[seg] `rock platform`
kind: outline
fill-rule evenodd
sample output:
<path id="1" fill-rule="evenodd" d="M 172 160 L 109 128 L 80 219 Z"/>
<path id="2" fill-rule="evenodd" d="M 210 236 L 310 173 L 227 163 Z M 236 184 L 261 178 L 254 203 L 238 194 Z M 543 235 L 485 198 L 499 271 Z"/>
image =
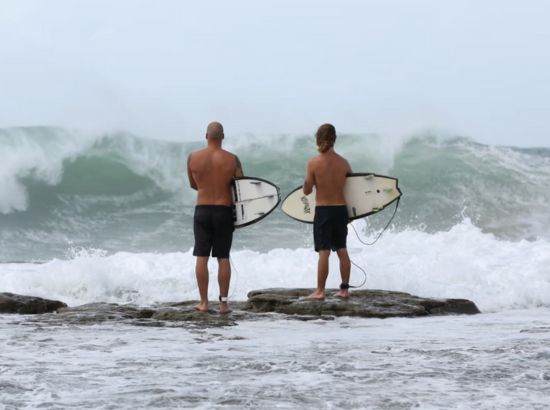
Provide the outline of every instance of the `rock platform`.
<path id="1" fill-rule="evenodd" d="M 140 326 L 178 326 L 191 325 L 205 327 L 235 325 L 242 321 L 271 319 L 308 320 L 331 320 L 337 317 L 381 318 L 402 317 L 417 317 L 439 315 L 472 314 L 481 313 L 474 302 L 464 299 L 437 299 L 421 297 L 402 292 L 379 290 L 354 290 L 349 299 L 343 300 L 330 295 L 336 293 L 337 289 L 327 290 L 328 297 L 322 301 L 304 299 L 313 289 L 292 289 L 276 288 L 272 289 L 254 290 L 249 292 L 247 301 L 229 302 L 232 312 L 227 315 L 220 315 L 217 311 L 217 303 L 211 303 L 209 312 L 199 312 L 193 309 L 197 302 L 193 301 L 166 303 L 145 307 L 104 303 L 94 303 L 69 308 L 64 302 L 8 293 L 0 293 L 0 313 L 9 314 L 39 315 L 34 319 L 75 324 L 82 324 L 108 322 L 123 322 Z"/>

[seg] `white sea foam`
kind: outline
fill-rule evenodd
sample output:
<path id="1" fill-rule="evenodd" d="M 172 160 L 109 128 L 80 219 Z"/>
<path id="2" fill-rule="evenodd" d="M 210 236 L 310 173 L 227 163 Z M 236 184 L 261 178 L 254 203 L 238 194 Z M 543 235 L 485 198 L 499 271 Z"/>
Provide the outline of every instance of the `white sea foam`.
<path id="1" fill-rule="evenodd" d="M 431 234 L 418 231 L 388 232 L 375 245 L 366 247 L 358 241 L 351 229 L 348 240 L 350 255 L 355 263 L 365 268 L 367 275 L 366 287 L 409 292 L 421 296 L 445 298 L 465 298 L 474 301 L 483 311 L 550 306 L 550 244 L 544 240 L 511 242 L 497 239 L 492 234 L 485 234 L 466 220 L 447 232 Z M 192 251 L 165 254 L 121 252 L 109 255 L 97 250 L 81 251 L 70 260 L 55 260 L 42 264 L 0 264 L 0 290 L 59 299 L 71 305 L 95 302 L 136 303 L 140 304 L 197 299 Z M 312 249 L 295 249 L 275 249 L 265 252 L 243 250 L 232 253 L 234 269 L 230 295 L 233 300 L 245 300 L 249 290 L 273 287 L 315 287 L 316 254 Z M 332 256 L 328 286 L 337 287 L 340 282 L 336 256 Z M 216 263 L 211 261 L 209 298 L 217 300 Z M 362 283 L 363 275 L 355 266 L 352 270 L 351 285 Z M 361 232 L 361 221 L 355 221 L 356 228 Z"/>
<path id="2" fill-rule="evenodd" d="M 233 409 L 254 408 L 300 409 L 304 408 L 329 409 L 545 409 L 549 407 L 548 388 L 550 377 L 547 364 L 550 308 L 541 308 L 471 316 L 377 319 L 343 318 L 302 322 L 271 318 L 258 321 L 239 321 L 237 326 L 198 329 L 192 325 L 173 324 L 162 327 L 135 326 L 119 322 L 62 325 L 52 316 L 0 316 L 2 359 L 0 375 L 0 402 L 8 409 L 31 408 L 112 408 L 116 402 L 116 409 L 155 408 Z"/>

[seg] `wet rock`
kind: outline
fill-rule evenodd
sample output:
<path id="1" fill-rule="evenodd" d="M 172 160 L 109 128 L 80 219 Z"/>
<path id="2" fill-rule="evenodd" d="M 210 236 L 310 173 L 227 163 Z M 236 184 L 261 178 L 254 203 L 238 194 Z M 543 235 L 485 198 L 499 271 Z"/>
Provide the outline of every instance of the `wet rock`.
<path id="1" fill-rule="evenodd" d="M 480 313 L 473 302 L 462 299 L 435 299 L 418 297 L 407 293 L 378 290 L 356 290 L 352 292 L 350 298 L 345 300 L 330 296 L 336 293 L 336 289 L 327 291 L 328 297 L 323 301 L 308 300 L 304 297 L 309 295 L 314 289 L 266 289 L 250 291 L 246 302 L 229 302 L 232 312 L 226 316 L 218 313 L 218 303 L 211 302 L 209 312 L 199 312 L 194 309 L 197 301 L 158 304 L 150 307 L 104 303 L 94 303 L 68 308 L 64 303 L 37 298 L 0 293 L 0 313 L 43 313 L 56 311 L 55 315 L 34 316 L 34 320 L 63 325 L 67 324 L 82 325 L 106 322 L 123 322 L 139 326 L 204 327 L 234 326 L 240 321 L 281 319 L 302 320 L 331 320 L 339 316 L 371 318 L 412 317 L 431 315 L 464 314 Z"/>
<path id="2" fill-rule="evenodd" d="M 211 308 L 208 312 L 200 312 L 193 309 L 197 301 L 188 301 L 184 302 L 159 304 L 154 306 L 145 308 L 133 305 L 121 305 L 109 303 L 94 303 L 59 309 L 56 315 L 45 319 L 51 323 L 81 325 L 105 322 L 123 322 L 139 326 L 158 327 L 170 326 L 175 327 L 181 326 L 214 327 L 235 325 L 237 320 L 245 319 L 242 310 L 234 311 L 229 315 L 221 315 L 215 310 Z M 245 302 L 234 302 L 235 307 L 244 306 Z M 212 303 L 212 307 L 217 307 Z"/>
<path id="3" fill-rule="evenodd" d="M 68 305 L 59 301 L 45 299 L 38 297 L 19 295 L 11 293 L 0 293 L 0 313 L 32 314 L 39 314 L 58 311 L 57 310 Z"/>
<path id="4" fill-rule="evenodd" d="M 93 303 L 72 307 L 65 307 L 57 311 L 56 320 L 74 324 L 97 323 L 108 321 L 129 321 L 137 319 L 146 319 L 150 318 L 154 315 L 155 310 L 148 308 L 142 308 L 131 305 L 121 305 L 109 303 Z"/>
<path id="5" fill-rule="evenodd" d="M 322 301 L 304 299 L 314 290 L 310 289 L 264 289 L 249 292 L 246 310 L 253 312 L 275 312 L 289 315 L 322 316 L 342 316 L 383 318 L 394 317 L 413 317 L 429 315 L 460 314 L 472 314 L 481 313 L 473 302 L 463 299 L 435 299 L 418 297 L 407 293 L 379 290 L 353 290 L 349 299 L 343 300 L 330 295 L 337 293 L 336 289 L 326 291 L 329 296 Z"/>
<path id="6" fill-rule="evenodd" d="M 231 315 L 220 315 L 214 310 L 210 310 L 207 312 L 200 312 L 193 309 L 180 310 L 178 309 L 161 309 L 152 316 L 153 321 L 169 322 L 173 326 L 176 322 L 189 323 L 203 327 L 208 327 L 229 326 L 237 324 L 235 318 Z"/>

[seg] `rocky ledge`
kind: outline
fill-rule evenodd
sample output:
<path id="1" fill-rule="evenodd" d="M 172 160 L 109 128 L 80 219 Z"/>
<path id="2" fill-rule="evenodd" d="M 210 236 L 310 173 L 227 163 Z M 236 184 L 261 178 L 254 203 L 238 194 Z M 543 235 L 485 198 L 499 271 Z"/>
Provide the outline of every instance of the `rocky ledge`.
<path id="1" fill-rule="evenodd" d="M 32 314 L 39 314 L 53 312 L 59 309 L 67 306 L 65 303 L 31 296 L 26 296 L 9 293 L 0 293 L 0 313 Z"/>
<path id="2" fill-rule="evenodd" d="M 413 317 L 433 315 L 466 314 L 481 313 L 473 302 L 463 299 L 440 299 L 424 298 L 401 292 L 378 290 L 354 290 L 349 299 L 345 300 L 330 296 L 322 301 L 304 299 L 313 289 L 267 289 L 250 291 L 246 302 L 229 302 L 233 312 L 228 315 L 217 314 L 217 303 L 212 303 L 210 311 L 206 313 L 194 311 L 193 306 L 198 302 L 192 301 L 159 304 L 151 307 L 102 303 L 88 304 L 69 308 L 64 302 L 0 292 L 0 313 L 35 314 L 55 312 L 55 315 L 47 315 L 47 320 L 65 323 L 96 323 L 108 321 L 122 321 L 141 326 L 175 326 L 186 323 L 201 326 L 220 326 L 233 325 L 245 320 L 259 320 L 276 315 L 281 318 L 300 320 L 324 319 L 329 320 L 339 316 L 370 318 Z M 328 290 L 327 295 L 333 294 L 337 290 Z"/>
<path id="3" fill-rule="evenodd" d="M 370 318 L 411 317 L 431 315 L 462 314 L 475 314 L 480 312 L 473 302 L 463 299 L 438 299 L 424 298 L 401 292 L 378 290 L 353 290 L 349 299 L 345 300 L 330 296 L 322 301 L 315 301 L 304 298 L 314 290 L 310 289 L 267 289 L 248 292 L 247 310 L 255 312 L 275 312 L 289 315 L 330 316 L 348 316 Z M 327 291 L 328 295 L 335 294 L 336 290 Z"/>

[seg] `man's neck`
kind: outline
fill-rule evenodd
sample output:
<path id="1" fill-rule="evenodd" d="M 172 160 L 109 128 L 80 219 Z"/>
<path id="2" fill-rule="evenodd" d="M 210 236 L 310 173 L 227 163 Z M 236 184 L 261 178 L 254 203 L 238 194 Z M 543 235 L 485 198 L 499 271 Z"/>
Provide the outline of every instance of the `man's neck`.
<path id="1" fill-rule="evenodd" d="M 320 154 L 322 155 L 329 155 L 335 153 L 334 149 L 333 148 L 332 146 L 331 148 L 330 148 L 324 152 L 322 153 Z"/>
<path id="2" fill-rule="evenodd" d="M 208 140 L 208 148 L 215 149 L 221 149 L 222 145 L 222 141 L 220 140 Z"/>

